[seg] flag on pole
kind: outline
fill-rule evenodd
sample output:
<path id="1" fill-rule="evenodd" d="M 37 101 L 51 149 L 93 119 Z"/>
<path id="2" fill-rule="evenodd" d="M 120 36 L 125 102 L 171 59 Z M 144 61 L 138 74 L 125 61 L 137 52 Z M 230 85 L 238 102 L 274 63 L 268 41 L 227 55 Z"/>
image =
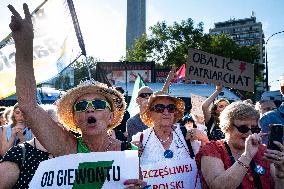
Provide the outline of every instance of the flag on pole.
<path id="1" fill-rule="evenodd" d="M 129 111 L 130 117 L 132 117 L 138 113 L 139 113 L 138 103 L 137 105 L 136 100 L 136 99 L 138 96 L 138 92 L 141 87 L 146 86 L 147 86 L 140 74 L 138 72 L 138 75 L 136 79 L 134 84 L 133 89 L 131 100 L 127 109 L 128 113 Z"/>
<path id="2" fill-rule="evenodd" d="M 34 43 L 33 52 L 34 60 L 33 65 L 37 85 L 54 77 L 70 64 L 80 53 L 80 48 L 77 41 L 70 13 L 66 0 L 46 0 L 32 12 L 32 17 L 34 29 Z M 0 99 L 5 98 L 15 93 L 15 76 L 16 72 L 15 67 L 15 48 L 13 39 L 11 37 L 11 33 L 7 37 L 0 42 Z"/>
<path id="3" fill-rule="evenodd" d="M 176 73 L 177 76 L 176 77 L 173 82 L 174 83 L 176 83 L 180 81 L 184 78 L 185 78 L 186 69 L 186 65 L 184 64 L 183 63 L 181 67 L 180 67 Z"/>

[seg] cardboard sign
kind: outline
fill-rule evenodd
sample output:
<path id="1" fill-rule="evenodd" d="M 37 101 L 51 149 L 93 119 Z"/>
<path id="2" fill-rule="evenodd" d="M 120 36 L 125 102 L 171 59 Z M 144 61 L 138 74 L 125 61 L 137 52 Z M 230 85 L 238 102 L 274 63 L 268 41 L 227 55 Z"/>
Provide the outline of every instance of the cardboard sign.
<path id="1" fill-rule="evenodd" d="M 80 189 L 87 188 L 94 188 L 98 189 L 102 188 L 107 189 L 114 189 L 112 188 L 120 189 L 124 188 L 123 182 L 127 179 L 139 179 L 139 168 L 138 151 L 134 150 L 128 151 L 103 152 L 98 152 L 74 154 L 63 156 L 41 162 L 29 186 L 30 189 L 49 188 Z"/>
<path id="2" fill-rule="evenodd" d="M 185 188 L 188 189 L 196 189 L 201 188 L 201 186 L 196 165 L 195 160 L 190 158 L 188 158 L 181 161 L 176 161 L 170 160 L 163 162 L 153 164 L 141 165 L 140 164 L 143 178 L 143 180 L 147 182 L 151 189 L 162 189 L 160 188 L 171 189 Z"/>
<path id="3" fill-rule="evenodd" d="M 191 113 L 199 116 L 203 116 L 202 105 L 202 104 L 206 99 L 207 98 L 202 96 L 196 95 L 191 93 L 191 102 L 192 106 Z M 211 109 L 212 105 L 212 102 L 211 104 L 208 109 Z"/>
<path id="4" fill-rule="evenodd" d="M 189 49 L 188 59 L 186 68 L 187 68 L 186 72 L 186 76 L 192 80 L 205 81 L 203 82 L 214 83 L 216 84 L 220 83 L 225 86 L 237 89 L 253 92 L 254 90 L 254 65 L 249 63 L 244 62 L 207 53 L 199 50 L 193 49 Z"/>

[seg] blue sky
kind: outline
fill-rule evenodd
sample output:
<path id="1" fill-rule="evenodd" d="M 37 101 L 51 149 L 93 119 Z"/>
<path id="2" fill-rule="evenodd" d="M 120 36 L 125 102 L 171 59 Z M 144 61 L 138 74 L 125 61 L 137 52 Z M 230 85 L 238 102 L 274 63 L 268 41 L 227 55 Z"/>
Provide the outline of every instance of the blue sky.
<path id="1" fill-rule="evenodd" d="M 203 22 L 206 34 L 210 28 L 213 28 L 215 22 L 220 22 L 235 18 L 236 19 L 246 18 L 251 16 L 253 10 L 258 22 L 262 22 L 264 33 L 267 39 L 271 34 L 284 30 L 284 1 L 280 0 L 187 0 L 146 0 L 146 16 L 147 28 L 159 21 L 166 21 L 169 25 L 175 21 L 179 22 L 188 18 L 192 18 L 195 23 Z M 73 0 L 79 21 L 86 47 L 87 54 L 105 61 L 117 61 L 125 54 L 126 28 L 126 6 L 127 0 Z M 284 33 L 272 37 L 269 41 L 268 46 L 269 76 L 269 81 L 272 86 L 271 90 L 275 90 L 279 89 L 277 80 L 281 74 L 284 74 Z M 21 4 L 26 1 L 32 10 L 44 0 L 1 0 L 0 7 L 0 39 L 4 38 L 9 32 L 8 25 L 10 21 L 10 14 L 7 5 L 10 3 L 18 9 L 21 9 Z"/>

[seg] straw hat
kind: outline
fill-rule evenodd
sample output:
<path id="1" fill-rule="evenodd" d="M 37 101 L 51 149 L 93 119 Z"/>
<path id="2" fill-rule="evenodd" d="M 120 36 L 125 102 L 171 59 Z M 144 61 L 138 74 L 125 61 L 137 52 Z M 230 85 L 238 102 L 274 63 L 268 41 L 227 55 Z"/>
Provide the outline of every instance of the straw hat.
<path id="1" fill-rule="evenodd" d="M 66 127 L 73 131 L 77 132 L 81 132 L 80 128 L 75 124 L 73 114 L 74 116 L 74 112 L 73 107 L 77 99 L 83 95 L 92 93 L 99 94 L 105 97 L 110 104 L 112 111 L 114 115 L 112 122 L 108 127 L 112 129 L 119 125 L 123 118 L 126 106 L 126 103 L 123 95 L 112 87 L 109 87 L 105 84 L 98 82 L 94 80 L 89 80 L 84 82 L 83 82 L 76 87 L 69 90 L 59 99 L 58 110 L 58 115 L 59 119 L 64 125 Z"/>
<path id="2" fill-rule="evenodd" d="M 173 101 L 177 108 L 177 110 L 175 114 L 174 123 L 178 122 L 183 116 L 185 107 L 185 104 L 183 100 L 179 98 L 171 96 L 167 93 L 160 91 L 153 93 L 148 100 L 148 103 L 146 108 L 142 114 L 141 117 L 142 122 L 149 127 L 154 127 L 154 124 L 151 118 L 150 113 L 150 109 L 152 106 L 154 101 L 155 101 L 159 98 L 168 98 Z"/>

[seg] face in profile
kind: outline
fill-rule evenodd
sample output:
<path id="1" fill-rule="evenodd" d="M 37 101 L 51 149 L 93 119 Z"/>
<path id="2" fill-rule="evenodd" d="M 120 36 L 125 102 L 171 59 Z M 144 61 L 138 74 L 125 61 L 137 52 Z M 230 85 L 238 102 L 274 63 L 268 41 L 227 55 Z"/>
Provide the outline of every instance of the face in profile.
<path id="1" fill-rule="evenodd" d="M 224 101 L 221 101 L 217 104 L 216 113 L 221 113 L 226 107 L 227 106 L 229 105 L 228 102 Z"/>

